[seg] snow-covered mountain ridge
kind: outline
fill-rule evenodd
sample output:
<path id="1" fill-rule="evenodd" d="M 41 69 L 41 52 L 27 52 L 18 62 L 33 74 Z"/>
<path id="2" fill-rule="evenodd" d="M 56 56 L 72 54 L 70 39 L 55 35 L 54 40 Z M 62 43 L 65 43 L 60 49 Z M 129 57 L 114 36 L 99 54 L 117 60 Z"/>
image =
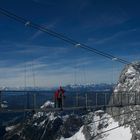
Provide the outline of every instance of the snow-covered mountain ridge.
<path id="1" fill-rule="evenodd" d="M 131 120 L 135 119 L 138 121 L 134 121 L 129 124 L 132 135 L 131 140 L 140 140 L 140 122 L 139 118 L 140 114 L 140 111 L 135 111 L 138 110 L 139 110 L 140 106 L 140 62 L 135 62 L 135 63 L 127 65 L 122 71 L 122 72 L 119 78 L 118 83 L 114 90 L 114 92 L 110 100 L 110 104 L 116 104 L 121 102 L 122 106 L 122 107 L 119 108 L 115 107 L 107 110 L 109 114 L 113 114 L 112 113 L 115 115 L 124 113 L 125 114 L 115 118 L 115 120 L 119 122 L 120 123 L 124 123 Z M 132 112 L 127 114 L 127 112 L 130 112 L 131 110 Z M 126 105 L 127 103 L 127 107 Z"/>
<path id="2" fill-rule="evenodd" d="M 116 139 L 117 140 L 123 138 L 123 140 L 130 140 L 131 135 L 129 126 L 126 128 L 122 126 L 123 127 L 117 128 L 119 129 L 114 131 L 116 132 L 109 132 L 105 134 L 97 135 L 100 133 L 107 130 L 112 128 L 118 126 L 118 122 L 114 122 L 116 121 L 108 114 L 100 110 L 95 112 L 90 112 L 86 114 L 82 115 L 73 114 L 69 115 L 59 113 L 55 113 L 53 112 L 47 113 L 39 112 L 35 114 L 34 115 L 32 119 L 25 122 L 21 125 L 16 125 L 15 127 L 11 126 L 12 130 L 8 130 L 8 134 L 4 137 L 8 140 L 12 139 L 17 140 L 28 140 L 26 139 L 35 140 L 94 140 L 92 139 L 100 140 L 98 139 L 105 140 L 110 140 L 114 138 L 114 135 Z M 101 121 L 97 121 L 100 120 L 101 118 Z"/>
<path id="3" fill-rule="evenodd" d="M 102 90 L 106 91 L 104 90 L 109 90 L 109 91 L 113 89 L 114 85 L 114 84 L 101 83 L 99 84 L 91 83 L 87 83 L 85 84 L 72 84 L 66 85 L 64 86 L 65 90 L 69 91 L 73 90 L 71 91 L 76 90 L 81 90 L 86 89 L 84 90 L 88 90 L 92 91 L 90 90 L 96 90 L 94 91 L 98 90 Z M 34 91 L 35 90 L 39 91 L 44 90 L 53 91 L 51 90 L 55 90 L 59 87 L 46 88 L 48 87 L 25 87 L 27 88 L 23 87 L 0 87 L 1 90 L 6 90 L 4 91 L 13 90 L 18 90 L 16 91 L 24 90 L 28 90 L 32 91 L 32 90 Z"/>

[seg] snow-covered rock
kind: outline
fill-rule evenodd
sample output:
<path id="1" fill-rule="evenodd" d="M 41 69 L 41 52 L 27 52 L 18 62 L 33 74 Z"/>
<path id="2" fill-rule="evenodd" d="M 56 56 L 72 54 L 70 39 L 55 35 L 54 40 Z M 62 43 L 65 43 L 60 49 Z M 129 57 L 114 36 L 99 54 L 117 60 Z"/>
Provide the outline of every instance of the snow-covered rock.
<path id="1" fill-rule="evenodd" d="M 120 123 L 118 124 L 122 124 L 131 120 L 135 119 L 138 121 L 132 121 L 129 125 L 131 132 L 132 136 L 131 140 L 140 140 L 140 132 L 139 134 L 140 126 L 140 120 L 139 122 L 140 116 L 140 112 L 138 111 L 140 107 L 140 62 L 135 62 L 135 63 L 127 65 L 123 70 L 121 74 L 120 75 L 117 86 L 115 88 L 110 101 L 110 105 L 115 104 L 119 104 L 123 107 L 119 108 L 120 107 L 114 107 L 112 108 L 107 110 L 109 114 L 112 114 L 113 112 L 113 115 L 123 114 L 124 113 L 126 115 L 122 115 L 118 117 L 113 118 Z M 131 113 L 128 113 L 129 112 Z"/>
<path id="2" fill-rule="evenodd" d="M 137 91 L 135 92 L 140 92 L 140 85 L 139 87 L 140 83 L 140 64 L 139 62 L 135 62 L 135 63 L 128 65 L 124 68 L 120 76 L 117 86 L 115 88 L 114 92 L 128 91 L 132 92 Z"/>
<path id="3" fill-rule="evenodd" d="M 9 126 L 4 129 L 7 131 L 11 131 L 17 127 L 15 126 Z"/>
<path id="4" fill-rule="evenodd" d="M 112 91 L 114 86 L 114 84 L 110 84 L 102 83 L 98 84 L 92 83 L 86 83 L 84 84 L 71 84 L 64 87 L 65 90 L 68 91 L 77 91 L 75 90 L 82 91 Z"/>
<path id="5" fill-rule="evenodd" d="M 31 120 L 26 122 L 19 126 L 20 127 L 15 129 L 18 131 L 13 130 L 13 134 L 12 132 L 12 128 L 10 126 L 10 133 L 7 134 L 6 137 L 7 140 L 15 137 L 16 135 L 18 139 L 22 139 L 23 138 L 32 140 L 36 139 L 37 140 L 43 139 L 42 140 L 94 140 L 113 140 L 111 139 L 118 140 L 131 140 L 132 135 L 129 126 L 125 127 L 119 127 L 119 123 L 116 121 L 108 114 L 103 111 L 100 110 L 95 112 L 91 112 L 81 115 L 72 114 L 66 115 L 64 114 L 51 112 L 47 113 L 36 113 Z M 118 127 L 117 129 L 103 133 L 103 132 L 113 128 Z M 17 136 L 19 133 L 20 135 Z M 101 134 L 101 135 L 98 134 L 102 133 Z"/>
<path id="6" fill-rule="evenodd" d="M 1 104 L 1 108 L 7 108 L 8 106 L 8 102 L 7 101 L 3 101 Z"/>
<path id="7" fill-rule="evenodd" d="M 54 108 L 54 102 L 48 101 L 47 101 L 40 107 L 41 109 Z"/>
<path id="8" fill-rule="evenodd" d="M 119 127 L 117 126 L 119 126 L 118 122 L 115 121 L 109 114 L 105 113 L 102 111 L 98 111 L 94 113 L 91 113 L 85 117 L 90 117 L 92 116 L 91 122 L 87 125 L 83 125 L 80 129 L 76 134 L 69 138 L 63 138 L 63 137 L 59 140 L 131 140 L 132 136 L 131 132 L 130 127 Z M 118 127 L 118 128 L 113 130 L 109 131 L 108 130 L 115 128 L 117 127 Z M 107 130 L 109 132 L 106 132 Z M 107 133 L 102 133 L 104 132 L 105 132 Z M 100 134 L 101 132 L 101 135 L 98 134 Z M 99 121 L 100 120 L 102 121 Z"/>
<path id="9" fill-rule="evenodd" d="M 41 113 L 36 113 L 30 120 L 26 120 L 26 121 L 16 128 L 16 132 L 15 130 L 11 131 L 5 135 L 5 138 L 6 140 L 11 139 L 15 139 L 13 138 L 17 137 L 17 139 L 22 139 L 39 140 L 54 140 L 59 139 L 63 136 L 64 137 L 70 137 L 74 135 L 79 130 L 82 125 L 83 122 L 82 121 L 81 116 L 74 115 L 70 115 L 68 116 L 62 113 L 63 114 L 59 113 L 50 112 L 48 113 L 45 112 Z"/>
<path id="10" fill-rule="evenodd" d="M 138 62 L 136 63 L 135 61 L 135 63 L 127 65 L 122 71 L 119 78 L 118 83 L 115 88 L 114 91 L 114 92 L 110 101 L 110 104 L 122 105 L 131 104 L 135 104 L 140 102 L 140 63 Z"/>

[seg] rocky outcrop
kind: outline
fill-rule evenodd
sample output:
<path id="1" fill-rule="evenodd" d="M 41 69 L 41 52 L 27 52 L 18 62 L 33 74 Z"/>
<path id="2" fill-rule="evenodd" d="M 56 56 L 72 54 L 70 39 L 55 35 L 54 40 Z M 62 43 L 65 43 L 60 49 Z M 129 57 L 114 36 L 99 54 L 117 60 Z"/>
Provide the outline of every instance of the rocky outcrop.
<path id="1" fill-rule="evenodd" d="M 5 135 L 5 139 L 8 140 L 46 140 L 53 140 L 60 139 L 62 135 L 63 136 L 67 138 L 68 137 L 70 137 L 76 133 L 82 125 L 83 123 L 83 121 L 81 117 L 76 115 L 64 115 L 60 113 L 56 113 L 52 112 L 48 113 L 39 112 L 35 114 L 34 115 L 34 116 L 27 120 L 26 119 L 24 123 L 18 125 L 15 127 Z"/>
<path id="2" fill-rule="evenodd" d="M 135 62 L 135 63 L 127 65 L 123 70 L 119 78 L 119 80 L 117 85 L 115 88 L 110 100 L 110 105 L 120 105 L 120 107 L 113 107 L 107 110 L 108 113 L 115 116 L 115 115 L 124 114 L 117 117 L 114 117 L 115 120 L 119 122 L 119 124 L 122 124 L 130 121 L 129 125 L 131 130 L 132 136 L 131 140 L 140 140 L 140 118 L 140 62 Z M 137 121 L 132 121 L 132 120 L 136 120 Z"/>
<path id="3" fill-rule="evenodd" d="M 119 125 L 110 115 L 101 110 L 98 111 L 94 112 L 87 112 L 86 111 L 84 115 L 76 114 L 72 114 L 66 115 L 62 113 L 56 113 L 52 112 L 48 113 L 39 112 L 34 115 L 30 120 L 27 120 L 21 124 L 19 124 L 10 128 L 4 139 L 9 140 L 94 140 L 103 140 L 112 139 L 114 134 L 115 133 L 110 131 L 104 134 L 103 132 Z M 130 140 L 131 138 L 131 134 L 127 135 L 128 131 L 130 134 L 130 128 L 128 127 L 126 128 L 122 126 L 115 132 L 117 136 L 115 137 L 120 140 L 122 136 L 123 140 Z"/>
<path id="4" fill-rule="evenodd" d="M 140 103 L 140 64 L 138 61 L 137 63 L 133 63 L 126 66 L 125 67 L 122 71 L 119 78 L 117 86 L 115 88 L 109 103 L 111 105 L 115 105 L 113 104 L 120 106 L 118 105 L 124 106 L 130 104 L 135 105 Z"/>

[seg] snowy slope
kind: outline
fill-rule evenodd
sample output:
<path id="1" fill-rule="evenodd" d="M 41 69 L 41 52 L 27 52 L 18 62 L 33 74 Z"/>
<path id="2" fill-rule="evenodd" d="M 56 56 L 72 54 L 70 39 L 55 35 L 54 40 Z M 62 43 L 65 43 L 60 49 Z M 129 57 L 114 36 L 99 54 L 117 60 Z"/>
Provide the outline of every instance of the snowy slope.
<path id="1" fill-rule="evenodd" d="M 52 108 L 54 107 L 54 102 L 48 101 L 47 101 L 39 108 L 43 109 Z"/>
<path id="2" fill-rule="evenodd" d="M 131 140 L 132 136 L 131 131 L 129 126 L 125 127 L 118 127 L 119 126 L 118 122 L 115 121 L 109 114 L 105 113 L 102 111 L 95 111 L 97 112 L 93 113 L 92 112 L 85 116 L 87 120 L 88 119 L 91 118 L 90 122 L 91 121 L 88 125 L 83 125 L 76 134 L 69 138 L 65 138 L 63 137 L 59 140 L 96 140 L 94 139 L 99 140 Z M 114 128 L 117 127 L 119 128 L 109 131 L 107 130 L 109 130 Z M 107 131 L 109 132 L 103 133 L 105 131 Z M 101 133 L 103 134 L 99 135 Z M 100 120 L 102 121 L 97 121 Z M 88 127 L 88 131 L 87 129 Z M 95 122 L 96 121 L 98 122 Z M 88 133 L 90 134 L 87 134 Z"/>
<path id="3" fill-rule="evenodd" d="M 126 127 L 120 127 L 116 129 L 110 131 L 107 130 L 109 130 L 119 126 L 119 123 L 114 120 L 110 115 L 102 111 L 96 111 L 93 116 L 93 122 L 89 124 L 91 129 L 92 139 L 101 140 L 131 140 L 132 135 L 131 134 L 130 128 L 128 127 L 124 128 Z M 107 131 L 109 132 L 103 133 L 106 131 Z M 98 121 L 99 120 L 101 121 Z M 96 121 L 98 122 L 95 122 Z"/>
<path id="4" fill-rule="evenodd" d="M 119 124 L 118 122 L 113 119 L 110 115 L 101 110 L 94 112 L 89 112 L 82 115 L 74 114 L 70 114 L 60 113 L 48 112 L 50 113 L 41 112 L 35 113 L 32 118 L 19 125 L 7 127 L 7 133 L 5 137 L 8 140 L 15 138 L 18 138 L 13 140 L 17 140 L 21 139 L 40 140 L 90 140 L 131 140 L 132 136 L 131 131 L 129 126 L 121 127 L 118 128 L 108 132 L 104 133 L 103 132 L 118 126 Z"/>

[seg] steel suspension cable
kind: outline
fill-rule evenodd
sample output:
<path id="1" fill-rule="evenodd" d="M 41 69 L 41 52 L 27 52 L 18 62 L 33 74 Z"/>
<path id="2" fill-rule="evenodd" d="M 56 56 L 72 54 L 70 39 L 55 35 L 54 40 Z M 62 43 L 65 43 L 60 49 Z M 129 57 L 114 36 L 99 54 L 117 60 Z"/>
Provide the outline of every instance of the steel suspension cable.
<path id="1" fill-rule="evenodd" d="M 30 21 L 22 17 L 18 16 L 17 15 L 10 12 L 2 8 L 0 8 L 0 12 L 1 14 L 6 16 L 23 24 L 26 26 L 28 26 L 41 31 L 46 33 L 52 36 L 60 39 L 66 42 L 75 46 L 86 50 L 94 53 L 107 58 L 111 60 L 112 60 L 125 64 L 129 64 L 131 63 L 127 61 L 118 57 L 116 57 L 112 55 L 101 51 L 94 48 L 81 43 L 70 38 L 66 36 L 53 31 L 43 26 L 41 26 Z"/>

